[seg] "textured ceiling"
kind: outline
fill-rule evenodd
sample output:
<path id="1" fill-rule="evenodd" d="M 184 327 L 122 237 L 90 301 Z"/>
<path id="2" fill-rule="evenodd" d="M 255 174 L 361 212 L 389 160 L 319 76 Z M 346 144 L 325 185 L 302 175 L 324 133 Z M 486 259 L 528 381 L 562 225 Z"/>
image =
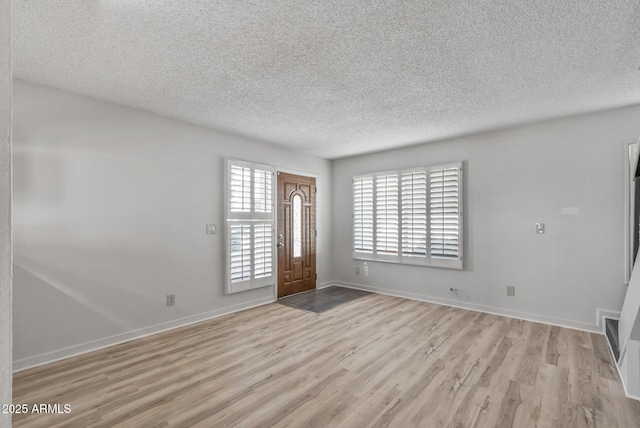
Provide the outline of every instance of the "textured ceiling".
<path id="1" fill-rule="evenodd" d="M 320 0 L 222 0 L 218 1 L 178 0 L 13 0 L 13 56 L 15 77 L 123 104 L 205 126 L 251 137 L 322 157 L 335 158 L 492 129 L 525 122 L 640 103 L 640 0 L 540 0 L 536 1 L 482 0 Z"/>

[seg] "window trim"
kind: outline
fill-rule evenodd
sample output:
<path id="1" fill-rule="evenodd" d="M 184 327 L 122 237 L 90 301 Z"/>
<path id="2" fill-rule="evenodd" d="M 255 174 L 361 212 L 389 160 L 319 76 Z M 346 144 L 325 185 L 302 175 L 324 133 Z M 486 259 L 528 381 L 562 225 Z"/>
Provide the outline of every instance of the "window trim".
<path id="1" fill-rule="evenodd" d="M 384 262 L 389 263 L 462 270 L 464 269 L 464 172 L 463 162 L 459 161 L 400 169 L 381 171 L 353 176 L 352 182 L 352 254 L 353 258 L 359 260 Z M 458 258 L 444 258 L 431 255 L 431 235 L 430 231 L 431 221 L 430 209 L 431 205 L 431 172 L 435 169 L 444 169 L 454 167 L 458 169 Z M 427 232 L 426 241 L 426 256 L 403 255 L 402 250 L 402 175 L 409 172 L 424 171 L 426 175 L 426 228 Z M 378 254 L 376 247 L 377 232 L 376 215 L 376 176 L 387 174 L 397 174 L 398 178 L 398 255 Z M 356 219 L 355 212 L 355 181 L 364 178 L 373 178 L 373 247 L 371 253 L 356 251 L 355 246 Z"/>
<path id="2" fill-rule="evenodd" d="M 275 246 L 275 223 L 276 219 L 275 204 L 275 168 L 270 165 L 263 164 L 231 158 L 226 158 L 224 164 L 224 191 L 225 237 L 224 241 L 225 255 L 225 295 L 275 285 L 277 273 Z M 246 224 L 251 225 L 251 278 L 248 280 L 231 282 L 231 225 Z M 251 168 L 251 210 L 247 213 L 231 213 L 231 171 L 232 165 Z M 271 275 L 260 278 L 255 278 L 255 262 L 254 255 L 255 241 L 254 237 L 255 230 L 253 226 L 258 224 L 269 224 L 271 228 Z M 265 170 L 271 173 L 271 213 L 255 212 L 255 196 L 254 191 L 255 169 Z"/>

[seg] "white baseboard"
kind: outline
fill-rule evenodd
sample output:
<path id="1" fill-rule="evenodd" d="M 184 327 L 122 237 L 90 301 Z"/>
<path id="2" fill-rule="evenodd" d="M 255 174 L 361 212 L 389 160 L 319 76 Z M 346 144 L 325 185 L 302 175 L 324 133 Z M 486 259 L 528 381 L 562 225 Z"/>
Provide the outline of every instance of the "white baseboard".
<path id="1" fill-rule="evenodd" d="M 621 311 L 616 311 L 598 308 L 597 307 L 596 314 L 596 325 L 601 332 L 605 333 L 605 327 L 604 318 L 608 318 L 618 320 L 620 319 Z"/>
<path id="2" fill-rule="evenodd" d="M 614 362 L 614 367 L 615 365 L 620 380 L 622 384 L 624 392 L 626 397 L 640 402 L 640 397 L 629 393 L 628 390 L 627 380 L 624 376 L 620 365 L 626 362 L 624 360 L 626 356 L 625 353 L 627 352 L 620 351 L 620 356 L 619 361 L 616 361 L 614 353 L 608 340 L 606 340 L 611 357 Z"/>
<path id="3" fill-rule="evenodd" d="M 625 387 L 625 391 L 626 397 L 637 401 L 640 401 L 640 397 L 632 394 L 628 394 L 626 391 L 626 385 Z"/>
<path id="4" fill-rule="evenodd" d="M 94 351 L 177 328 L 204 321 L 214 318 L 274 302 L 276 300 L 272 297 L 267 297 L 248 302 L 207 312 L 139 329 L 61 349 L 13 361 L 13 372 L 15 373 L 46 364 Z"/>
<path id="5" fill-rule="evenodd" d="M 505 309 L 494 307 L 469 303 L 429 296 L 366 285 L 338 281 L 334 281 L 329 285 L 333 285 L 373 292 L 387 295 L 432 303 L 464 309 L 530 321 L 594 333 L 603 334 L 596 326 L 591 324 L 558 318 Z"/>
<path id="6" fill-rule="evenodd" d="M 316 289 L 322 289 L 330 287 L 335 285 L 336 284 L 332 281 L 327 281 L 329 282 L 318 283 L 316 287 Z"/>
<path id="7" fill-rule="evenodd" d="M 640 372 L 638 368 L 640 359 L 640 347 L 638 342 L 630 339 L 629 344 L 625 349 L 621 351 L 619 361 L 616 365 L 616 367 L 624 389 L 625 395 L 629 398 L 640 401 L 640 396 L 636 395 L 640 388 Z M 636 393 L 629 393 L 631 389 Z"/>

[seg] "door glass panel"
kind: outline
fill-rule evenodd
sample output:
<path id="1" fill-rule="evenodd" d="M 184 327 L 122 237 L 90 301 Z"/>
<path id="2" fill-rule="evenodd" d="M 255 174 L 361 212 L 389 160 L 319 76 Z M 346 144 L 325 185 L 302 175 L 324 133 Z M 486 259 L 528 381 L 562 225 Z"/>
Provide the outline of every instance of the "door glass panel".
<path id="1" fill-rule="evenodd" d="M 293 208 L 293 257 L 301 257 L 302 253 L 302 199 L 300 195 L 295 195 L 292 202 Z"/>

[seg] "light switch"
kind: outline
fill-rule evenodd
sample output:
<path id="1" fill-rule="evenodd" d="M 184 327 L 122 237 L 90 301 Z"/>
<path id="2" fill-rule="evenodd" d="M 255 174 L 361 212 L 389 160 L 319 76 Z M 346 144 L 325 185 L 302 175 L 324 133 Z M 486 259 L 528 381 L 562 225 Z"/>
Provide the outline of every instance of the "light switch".
<path id="1" fill-rule="evenodd" d="M 535 226 L 536 234 L 544 234 L 545 232 L 545 227 L 544 223 L 536 223 Z"/>
<path id="2" fill-rule="evenodd" d="M 215 234 L 216 232 L 216 225 L 214 224 L 207 224 L 206 227 L 206 234 Z"/>

